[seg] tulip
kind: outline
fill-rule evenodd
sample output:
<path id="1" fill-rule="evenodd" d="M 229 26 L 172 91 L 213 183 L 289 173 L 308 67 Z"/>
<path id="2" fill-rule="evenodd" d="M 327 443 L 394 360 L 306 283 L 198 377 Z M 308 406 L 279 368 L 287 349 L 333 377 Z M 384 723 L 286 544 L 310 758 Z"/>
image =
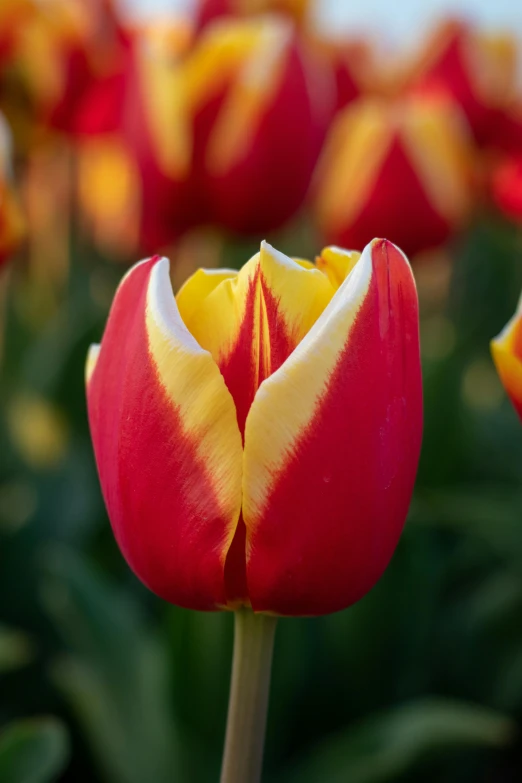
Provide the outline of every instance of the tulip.
<path id="1" fill-rule="evenodd" d="M 131 568 L 148 587 L 167 601 L 189 608 L 207 610 L 251 606 L 255 611 L 289 615 L 318 615 L 342 609 L 361 598 L 381 576 L 397 544 L 411 496 L 421 441 L 421 386 L 416 288 L 406 257 L 388 241 L 375 239 L 361 255 L 327 247 L 315 264 L 294 261 L 263 243 L 260 251 L 240 270 L 198 270 L 172 298 L 167 261 L 156 256 L 137 265 L 125 276 L 117 291 L 101 345 L 91 348 L 87 367 L 89 419 L 101 485 L 116 538 Z"/>
<path id="2" fill-rule="evenodd" d="M 86 94 L 77 115 L 76 146 L 79 161 L 78 184 L 80 203 L 85 220 L 98 242 L 111 253 L 129 255 L 139 247 L 145 252 L 153 252 L 167 245 L 201 217 L 201 210 L 193 207 L 191 195 L 195 188 L 189 175 L 191 162 L 192 140 L 190 123 L 183 100 L 184 91 L 179 63 L 189 44 L 188 32 L 182 19 L 170 24 L 142 26 L 129 33 L 120 73 L 94 85 Z"/>
<path id="3" fill-rule="evenodd" d="M 522 156 L 518 156 L 505 159 L 498 163 L 493 172 L 491 186 L 493 199 L 497 206 L 508 218 L 522 224 Z"/>
<path id="4" fill-rule="evenodd" d="M 89 122 L 102 123 L 110 108 L 104 98 L 104 86 L 112 79 L 117 79 L 124 50 L 124 39 L 110 0 L 51 0 L 45 11 L 45 21 L 57 66 L 57 81 L 52 92 L 48 95 L 44 106 L 46 122 L 58 130 L 73 134 L 81 130 L 81 120 L 78 116 L 82 109 L 82 103 L 87 93 L 99 87 L 99 94 L 97 103 L 91 102 Z"/>
<path id="5" fill-rule="evenodd" d="M 134 32 L 128 51 L 124 72 L 119 80 L 113 80 L 102 103 L 118 108 L 119 119 L 106 135 L 84 124 L 79 153 L 85 164 L 80 166 L 82 203 L 91 223 L 101 227 L 97 234 L 113 236 L 112 246 L 129 246 L 127 229 L 114 231 L 115 226 L 130 227 L 144 252 L 156 252 L 193 227 L 209 224 L 244 234 L 256 234 L 279 227 L 294 215 L 305 199 L 334 99 L 333 84 L 324 70 L 308 71 L 310 53 L 302 51 L 286 19 L 223 20 L 207 27 L 193 48 L 183 20 L 174 20 L 167 34 L 153 25 Z M 113 170 L 125 171 L 125 182 L 138 182 L 135 189 L 119 188 Z M 109 211 L 100 206 L 115 189 L 116 195 Z M 97 92 L 91 95 L 91 105 L 99 105 Z M 330 90 L 320 90 L 323 75 Z M 83 117 L 93 116 L 85 105 Z"/>
<path id="6" fill-rule="evenodd" d="M 406 99 L 392 103 L 369 99 L 358 101 L 339 114 L 331 129 L 318 170 L 314 201 L 317 223 L 325 241 L 346 246 L 363 246 L 379 230 L 411 254 L 440 245 L 465 224 L 471 205 L 470 148 L 466 127 L 454 105 L 443 99 L 423 96 L 411 96 Z"/>
<path id="7" fill-rule="evenodd" d="M 336 98 L 332 77 L 308 49 L 301 44 L 288 20 L 273 17 L 255 18 L 220 21 L 206 28 L 187 63 L 186 86 L 190 111 L 194 124 L 193 178 L 199 182 L 199 203 L 205 203 L 210 221 L 233 232 L 256 235 L 279 228 L 295 214 L 304 201 Z"/>
<path id="8" fill-rule="evenodd" d="M 197 4 L 196 17 L 198 27 L 202 27 L 220 17 L 227 16 L 240 16 L 250 14 L 257 14 L 269 12 L 276 12 L 288 16 L 297 22 L 301 22 L 308 16 L 310 0 L 200 0 Z"/>
<path id="9" fill-rule="evenodd" d="M 122 38 L 110 0 L 48 0 L 44 4 L 33 0 L 7 0 L 6 8 L 0 11 L 0 55 L 18 75 L 40 118 L 55 128 L 73 133 L 76 125 L 76 114 L 85 93 L 98 80 L 104 81 L 117 70 L 122 51 Z"/>
<path id="10" fill-rule="evenodd" d="M 517 47 L 515 38 L 509 34 L 486 34 L 459 20 L 448 20 L 436 30 L 419 60 L 415 65 L 410 80 L 410 86 L 416 89 L 439 90 L 453 97 L 465 114 L 478 144 L 488 143 L 495 134 L 499 117 L 511 98 L 516 80 Z"/>
<path id="11" fill-rule="evenodd" d="M 236 634 L 221 783 L 258 783 L 260 778 L 276 615 L 314 615 L 337 611 L 359 600 L 381 576 L 397 544 L 410 502 L 421 444 L 422 402 L 416 286 L 406 257 L 387 240 L 375 240 L 360 254 L 329 247 L 315 263 L 292 260 L 263 242 L 260 251 L 240 270 L 198 270 L 173 298 L 166 259 L 155 256 L 131 268 L 117 290 L 101 345 L 90 348 L 86 371 L 89 419 L 100 480 L 116 539 L 131 568 L 150 589 L 168 601 L 199 610 L 234 609 Z"/>
<path id="12" fill-rule="evenodd" d="M 492 354 L 500 379 L 522 421 L 522 296 L 515 314 L 502 331 L 491 343 Z"/>

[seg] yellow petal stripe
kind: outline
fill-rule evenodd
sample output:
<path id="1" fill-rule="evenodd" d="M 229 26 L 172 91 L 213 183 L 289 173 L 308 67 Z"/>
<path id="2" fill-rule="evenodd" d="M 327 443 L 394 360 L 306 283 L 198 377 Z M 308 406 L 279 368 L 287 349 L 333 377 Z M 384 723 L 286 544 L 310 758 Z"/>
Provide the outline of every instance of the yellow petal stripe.
<path id="1" fill-rule="evenodd" d="M 239 515 L 241 500 L 240 482 L 241 472 L 242 444 L 233 401 L 220 373 L 210 354 L 201 348 L 183 323 L 171 289 L 167 259 L 162 259 L 152 270 L 147 298 L 146 315 L 146 326 L 149 339 L 149 348 L 161 381 L 173 405 L 177 408 L 185 433 L 196 445 L 196 450 L 201 461 L 206 467 L 222 507 L 222 513 L 232 519 L 228 533 L 228 540 L 222 554 L 224 559 L 234 534 Z"/>
<path id="2" fill-rule="evenodd" d="M 468 130 L 454 105 L 443 100 L 412 100 L 405 105 L 402 120 L 401 136 L 413 165 L 431 201 L 439 213 L 452 224 L 461 222 L 470 208 L 471 191 L 469 186 L 471 178 L 471 147 Z"/>
<path id="3" fill-rule="evenodd" d="M 393 127 L 389 122 L 383 121 L 383 111 L 387 111 L 378 101 L 368 101 L 348 108 L 339 114 L 332 127 L 318 171 L 317 213 L 320 224 L 328 228 L 327 233 L 352 221 L 363 208 L 375 182 L 382 163 L 393 139 Z"/>

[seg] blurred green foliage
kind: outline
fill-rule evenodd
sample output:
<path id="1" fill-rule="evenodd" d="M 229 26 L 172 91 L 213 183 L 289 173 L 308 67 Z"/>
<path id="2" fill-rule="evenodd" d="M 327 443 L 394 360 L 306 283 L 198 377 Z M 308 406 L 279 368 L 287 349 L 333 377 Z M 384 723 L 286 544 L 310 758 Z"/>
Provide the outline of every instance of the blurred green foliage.
<path id="1" fill-rule="evenodd" d="M 35 720 L 17 721 L 9 726 L 0 737 L 0 780 L 12 783 L 49 783 L 54 780 L 65 765 L 68 754 L 68 739 L 67 732 L 63 724 L 53 718 L 42 718 Z"/>
<path id="2" fill-rule="evenodd" d="M 513 313 L 522 285 L 522 241 L 513 227 L 485 217 L 450 252 L 449 277 L 426 265 L 415 267 L 420 289 L 426 421 L 423 453 L 408 525 L 389 570 L 374 590 L 352 609 L 327 618 L 282 620 L 277 630 L 264 780 L 268 783 L 458 781 L 462 783 L 505 783 L 522 779 L 522 429 L 495 375 L 487 344 Z M 232 643 L 232 618 L 226 614 L 200 614 L 168 606 L 147 592 L 128 570 L 113 540 L 99 490 L 87 426 L 82 370 L 89 343 L 99 340 L 114 289 L 124 270 L 74 245 L 69 278 L 63 290 L 55 289 L 53 308 L 22 264 L 13 266 L 6 301 L 0 430 L 0 722 L 5 728 L 0 743 L 0 782 L 141 783 L 175 781 L 206 783 L 217 780 L 224 733 Z M 313 257 L 318 248 L 303 226 L 270 241 L 292 255 Z M 223 249 L 223 264 L 240 266 L 253 248 L 235 245 Z"/>

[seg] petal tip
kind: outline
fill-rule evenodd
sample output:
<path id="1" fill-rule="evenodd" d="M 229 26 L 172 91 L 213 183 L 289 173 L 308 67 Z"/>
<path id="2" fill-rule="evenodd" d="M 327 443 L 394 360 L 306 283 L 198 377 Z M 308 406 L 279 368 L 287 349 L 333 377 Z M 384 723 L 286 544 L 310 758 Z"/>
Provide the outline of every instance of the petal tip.
<path id="1" fill-rule="evenodd" d="M 278 250 L 265 240 L 262 240 L 260 247 L 260 251 L 259 258 L 262 265 L 264 259 L 265 260 L 269 259 L 285 267 L 291 266 L 293 268 L 298 266 L 295 261 L 282 252 Z"/>
<path id="2" fill-rule="evenodd" d="M 413 278 L 413 273 L 409 259 L 405 252 L 398 246 L 391 241 L 385 238 L 374 238 L 367 246 L 365 250 L 369 249 L 374 263 L 381 264 L 389 268 L 397 267 L 399 265 L 407 269 Z"/>

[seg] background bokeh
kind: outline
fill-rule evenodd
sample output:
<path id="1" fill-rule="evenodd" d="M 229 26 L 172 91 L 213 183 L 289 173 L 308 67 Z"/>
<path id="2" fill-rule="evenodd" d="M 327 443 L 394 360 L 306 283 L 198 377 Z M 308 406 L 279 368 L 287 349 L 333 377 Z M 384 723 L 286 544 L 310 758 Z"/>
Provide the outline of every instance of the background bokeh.
<path id="1" fill-rule="evenodd" d="M 395 216 L 392 228 L 409 242 L 419 291 L 425 403 L 425 430 L 418 480 L 405 532 L 389 569 L 374 590 L 352 609 L 320 619 L 282 619 L 277 629 L 264 774 L 267 783 L 412 783 L 514 783 L 522 778 L 522 428 L 497 377 L 488 344 L 513 314 L 522 286 L 522 126 L 519 91 L 521 10 L 497 47 L 475 39 L 493 34 L 481 16 L 446 22 L 390 49 L 376 3 L 370 41 L 344 21 L 335 42 L 303 16 L 306 3 L 211 3 L 177 14 L 124 22 L 110 3 L 78 0 L 78 16 L 57 24 L 59 0 L 47 0 L 53 24 L 38 17 L 46 3 L 1 0 L 0 11 L 0 108 L 8 119 L 0 137 L 1 376 L 0 413 L 0 782 L 206 783 L 217 779 L 224 733 L 232 646 L 232 615 L 192 612 L 167 605 L 148 592 L 129 571 L 113 539 L 100 492 L 88 429 L 83 379 L 86 349 L 100 338 L 117 282 L 140 254 L 161 251 L 170 256 L 175 289 L 197 266 L 242 266 L 265 238 L 287 254 L 312 259 L 326 243 L 381 233 L 382 214 Z M 328 111 L 303 114 L 297 135 L 289 120 L 301 107 L 292 91 L 282 100 L 263 92 L 260 111 L 277 123 L 277 160 L 264 164 L 268 132 L 248 138 L 248 171 L 215 177 L 197 144 L 208 145 L 220 98 L 205 96 L 208 74 L 223 67 L 224 51 L 201 56 L 203 108 L 172 109 L 186 88 L 180 71 L 212 30 L 214 12 L 234 19 L 263 5 L 277 5 L 308 61 L 306 96 L 318 72 L 338 76 Z M 279 180 L 310 127 L 317 135 L 318 166 L 302 153 L 311 172 L 294 206 L 283 203 L 287 188 Z M 459 116 L 456 124 L 431 135 L 406 118 L 417 101 L 437 129 L 440 107 Z M 188 171 L 162 166 L 164 150 L 177 152 L 184 132 L 196 141 Z M 389 165 L 374 163 L 374 144 L 366 142 L 376 121 L 393 137 Z M 160 70 L 144 82 L 134 57 L 142 42 Z M 391 152 L 413 136 L 417 154 L 399 164 Z M 465 52 L 463 70 L 456 55 L 439 55 L 452 35 Z M 246 198 L 245 182 L 265 187 L 263 199 Z M 251 210 L 247 219 L 229 194 L 236 188 Z M 358 191 L 358 178 L 371 168 L 374 188 Z M 445 154 L 461 132 L 467 151 Z M 364 102 L 381 107 L 368 125 Z M 465 208 L 444 211 L 457 200 L 455 187 Z M 347 182 L 330 185 L 340 170 Z M 362 142 L 349 148 L 356 131 Z"/>

